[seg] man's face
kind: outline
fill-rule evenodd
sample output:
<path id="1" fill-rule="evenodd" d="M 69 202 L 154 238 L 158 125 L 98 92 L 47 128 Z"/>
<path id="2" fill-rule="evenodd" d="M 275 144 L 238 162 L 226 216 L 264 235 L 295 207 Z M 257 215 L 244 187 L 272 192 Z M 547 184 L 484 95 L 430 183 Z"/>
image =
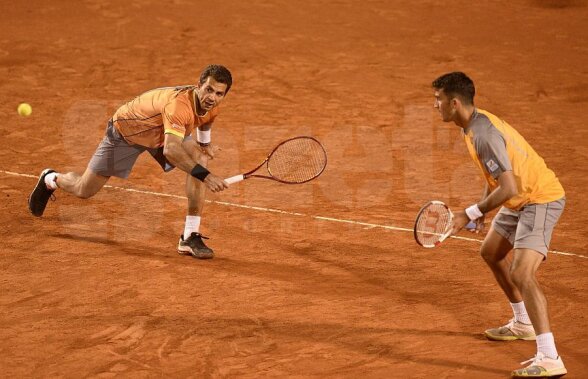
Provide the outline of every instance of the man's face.
<path id="1" fill-rule="evenodd" d="M 455 103 L 455 99 L 449 99 L 447 95 L 445 94 L 443 89 L 435 90 L 435 101 L 434 106 L 439 112 L 444 122 L 448 122 L 453 121 L 456 110 Z"/>
<path id="2" fill-rule="evenodd" d="M 200 108 L 207 111 L 220 104 L 224 98 L 226 93 L 227 85 L 223 83 L 218 82 L 209 76 L 203 84 L 197 84 L 196 90 L 199 101 Z"/>

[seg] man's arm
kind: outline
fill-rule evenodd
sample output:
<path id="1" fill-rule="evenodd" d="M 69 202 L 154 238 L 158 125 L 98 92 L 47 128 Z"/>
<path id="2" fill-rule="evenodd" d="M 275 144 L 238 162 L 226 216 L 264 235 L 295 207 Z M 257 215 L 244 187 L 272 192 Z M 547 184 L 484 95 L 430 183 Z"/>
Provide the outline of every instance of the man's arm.
<path id="1" fill-rule="evenodd" d="M 482 196 L 480 200 L 480 202 L 484 200 L 488 197 L 490 193 L 489 186 L 487 182 L 485 182 L 484 190 Z"/>
<path id="2" fill-rule="evenodd" d="M 203 124 L 197 127 L 198 130 L 206 132 L 206 131 L 210 131 L 212 128 L 213 123 L 211 122 L 207 122 L 209 123 Z"/>
<path id="3" fill-rule="evenodd" d="M 515 177 L 512 171 L 504 171 L 498 178 L 499 186 L 483 200 L 478 203 L 479 210 L 484 214 L 500 206 L 513 197 L 517 195 L 518 191 Z"/>
<path id="4" fill-rule="evenodd" d="M 483 231 L 485 227 L 485 214 L 482 215 L 482 216 L 477 219 L 473 221 L 475 225 L 475 228 L 471 229 L 467 229 L 472 232 L 479 233 Z M 486 181 L 484 188 L 480 201 L 481 202 L 483 201 L 489 196 L 490 192 L 488 183 Z M 470 224 L 465 224 L 468 225 Z"/>
<path id="5" fill-rule="evenodd" d="M 511 164 L 506 147 L 506 142 L 502 134 L 496 128 L 490 128 L 482 131 L 478 134 L 474 136 L 473 143 L 476 152 L 483 169 L 497 181 L 499 185 L 493 192 L 488 194 L 488 187 L 485 191 L 486 196 L 478 203 L 469 207 L 463 212 L 456 212 L 454 222 L 454 234 L 458 231 L 471 220 L 476 222 L 476 231 L 481 231 L 484 220 L 484 214 L 496 208 L 518 193 L 517 187 Z"/>
<path id="6" fill-rule="evenodd" d="M 498 187 L 488 195 L 489 188 L 487 184 L 484 192 L 486 196 L 478 203 L 464 211 L 459 211 L 455 213 L 453 230 L 451 234 L 455 234 L 461 230 L 470 220 L 471 208 L 477 207 L 481 215 L 480 214 L 472 220 L 476 220 L 476 231 L 482 230 L 484 215 L 494 209 L 500 206 L 518 193 L 515 176 L 511 170 L 508 170 L 501 173 L 498 179 Z"/>
<path id="7" fill-rule="evenodd" d="M 212 122 L 198 126 L 195 132 L 196 136 L 196 140 L 202 152 L 209 156 L 210 159 L 214 159 L 214 151 L 213 146 L 211 142 L 211 134 Z"/>
<path id="8" fill-rule="evenodd" d="M 174 166 L 189 174 L 198 178 L 196 175 L 208 172 L 203 166 L 193 160 L 191 156 L 186 152 L 182 146 L 182 138 L 170 133 L 167 133 L 164 138 L 164 145 L 163 154 Z M 199 178 L 212 192 L 218 192 L 228 188 L 228 184 L 222 179 L 209 172 L 203 179 Z"/>

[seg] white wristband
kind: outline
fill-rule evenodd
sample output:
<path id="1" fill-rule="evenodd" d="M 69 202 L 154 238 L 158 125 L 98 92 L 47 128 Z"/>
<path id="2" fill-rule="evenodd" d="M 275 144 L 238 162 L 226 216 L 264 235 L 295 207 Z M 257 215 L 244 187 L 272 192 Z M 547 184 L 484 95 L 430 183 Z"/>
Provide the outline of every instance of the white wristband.
<path id="1" fill-rule="evenodd" d="M 483 214 L 480 210 L 477 204 L 475 204 L 465 209 L 465 211 L 470 220 L 473 221 L 483 216 Z"/>
<path id="2" fill-rule="evenodd" d="M 209 144 L 211 141 L 211 131 L 210 129 L 205 131 L 203 131 L 198 128 L 197 129 L 197 141 L 202 144 Z"/>

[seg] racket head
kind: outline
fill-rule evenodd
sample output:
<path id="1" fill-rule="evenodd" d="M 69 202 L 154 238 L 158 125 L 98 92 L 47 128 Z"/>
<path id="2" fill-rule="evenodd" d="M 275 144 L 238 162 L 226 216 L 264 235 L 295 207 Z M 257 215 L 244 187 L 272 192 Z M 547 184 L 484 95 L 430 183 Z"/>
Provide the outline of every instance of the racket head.
<path id="1" fill-rule="evenodd" d="M 274 148 L 266 160 L 266 164 L 267 170 L 271 178 L 279 182 L 287 184 L 301 184 L 313 180 L 323 173 L 327 164 L 327 153 L 323 146 L 318 140 L 313 137 L 307 136 L 299 136 L 284 141 Z"/>
<path id="2" fill-rule="evenodd" d="M 420 245 L 426 248 L 434 248 L 443 242 L 451 234 L 453 223 L 453 214 L 447 205 L 440 201 L 435 200 L 429 202 L 422 207 L 416 217 L 414 228 L 414 237 L 416 242 Z"/>

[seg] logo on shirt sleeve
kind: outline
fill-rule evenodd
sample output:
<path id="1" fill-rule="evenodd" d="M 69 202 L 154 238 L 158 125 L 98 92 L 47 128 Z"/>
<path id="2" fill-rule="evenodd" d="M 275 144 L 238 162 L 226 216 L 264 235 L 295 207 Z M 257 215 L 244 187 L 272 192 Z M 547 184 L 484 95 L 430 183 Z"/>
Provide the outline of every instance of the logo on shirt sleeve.
<path id="1" fill-rule="evenodd" d="M 174 123 L 171 125 L 173 129 L 177 130 L 182 131 L 185 129 L 184 127 Z"/>
<path id="2" fill-rule="evenodd" d="M 497 163 L 492 159 L 488 159 L 490 160 L 486 161 L 486 165 L 491 173 L 499 169 L 499 167 Z"/>

